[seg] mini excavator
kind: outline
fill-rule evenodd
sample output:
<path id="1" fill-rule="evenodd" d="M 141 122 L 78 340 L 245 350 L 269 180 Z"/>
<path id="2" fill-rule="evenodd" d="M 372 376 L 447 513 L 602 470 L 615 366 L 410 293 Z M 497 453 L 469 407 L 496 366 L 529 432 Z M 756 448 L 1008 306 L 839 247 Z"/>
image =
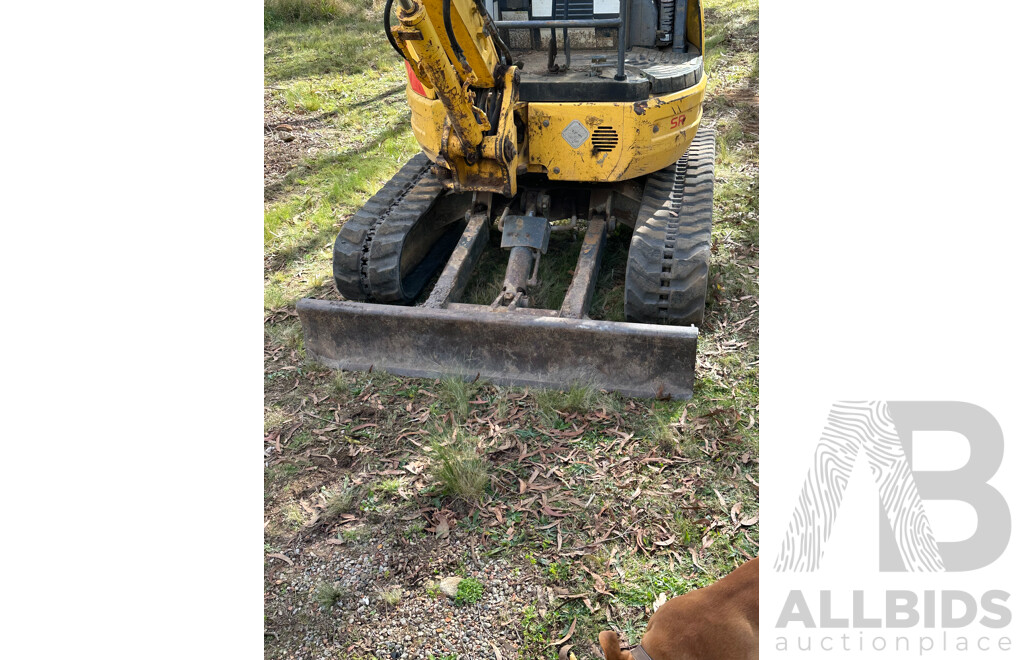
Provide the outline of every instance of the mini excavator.
<path id="1" fill-rule="evenodd" d="M 333 275 L 341 300 L 302 299 L 297 305 L 308 354 L 329 367 L 351 370 L 382 370 L 405 376 L 455 375 L 503 384 L 564 388 L 580 383 L 635 396 L 685 398 L 692 397 L 698 330 L 704 314 L 711 246 L 715 148 L 714 132 L 700 125 L 705 88 L 703 7 L 701 0 L 396 0 L 386 0 L 383 19 L 386 37 L 405 62 L 412 131 L 422 149 L 342 226 L 333 250 Z M 607 235 L 619 225 L 632 227 L 625 275 L 624 322 L 588 318 Z M 581 232 L 576 267 L 559 309 L 537 308 L 538 267 L 554 230 Z M 502 290 L 490 304 L 464 304 L 462 297 L 482 253 L 500 248 L 508 253 Z"/>

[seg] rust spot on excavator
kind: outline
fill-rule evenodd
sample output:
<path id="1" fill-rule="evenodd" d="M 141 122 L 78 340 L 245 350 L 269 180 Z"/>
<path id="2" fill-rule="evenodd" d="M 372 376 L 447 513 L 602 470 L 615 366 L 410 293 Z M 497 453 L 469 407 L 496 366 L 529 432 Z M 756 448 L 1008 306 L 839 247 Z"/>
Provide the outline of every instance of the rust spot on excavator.
<path id="1" fill-rule="evenodd" d="M 638 101 L 633 104 L 633 109 L 636 114 L 640 116 L 644 115 L 647 110 L 647 101 Z"/>

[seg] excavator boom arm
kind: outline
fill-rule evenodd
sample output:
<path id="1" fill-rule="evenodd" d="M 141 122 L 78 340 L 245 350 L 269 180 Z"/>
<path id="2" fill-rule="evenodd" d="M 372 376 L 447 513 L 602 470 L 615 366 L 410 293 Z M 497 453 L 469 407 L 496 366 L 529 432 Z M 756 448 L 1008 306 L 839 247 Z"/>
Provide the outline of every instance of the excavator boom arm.
<path id="1" fill-rule="evenodd" d="M 436 96 L 445 110 L 444 140 L 435 159 L 437 176 L 450 188 L 457 191 L 495 192 L 508 196 L 515 196 L 520 142 L 513 118 L 514 107 L 518 100 L 518 73 L 515 67 L 503 62 L 490 18 L 476 0 L 399 0 L 398 25 L 391 28 L 391 36 L 419 82 Z M 481 94 L 496 95 L 497 112 L 489 117 L 479 102 Z"/>

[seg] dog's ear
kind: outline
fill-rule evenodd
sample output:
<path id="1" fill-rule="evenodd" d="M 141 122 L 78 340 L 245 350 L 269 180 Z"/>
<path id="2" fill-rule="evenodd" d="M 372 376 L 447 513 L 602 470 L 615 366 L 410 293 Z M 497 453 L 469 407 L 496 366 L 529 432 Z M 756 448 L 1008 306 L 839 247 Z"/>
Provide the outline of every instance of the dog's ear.
<path id="1" fill-rule="evenodd" d="M 621 651 L 618 633 L 608 630 L 602 631 L 599 635 L 599 642 L 604 653 L 606 660 L 632 660 L 631 655 L 627 652 Z"/>

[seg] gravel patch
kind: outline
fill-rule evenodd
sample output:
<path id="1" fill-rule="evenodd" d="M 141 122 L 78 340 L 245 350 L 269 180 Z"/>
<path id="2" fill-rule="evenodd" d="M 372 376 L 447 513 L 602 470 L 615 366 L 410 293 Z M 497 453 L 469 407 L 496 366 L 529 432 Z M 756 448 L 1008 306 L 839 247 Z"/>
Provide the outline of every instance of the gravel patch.
<path id="1" fill-rule="evenodd" d="M 401 536 L 343 544 L 319 541 L 297 555 L 288 550 L 282 551 L 294 564 L 268 557 L 265 571 L 266 658 L 310 659 L 352 657 L 406 659 L 457 657 L 461 660 L 495 658 L 495 647 L 504 659 L 515 658 L 521 641 L 521 614 L 526 605 L 538 605 L 537 594 L 543 599 L 543 580 L 533 566 L 517 566 L 506 559 L 476 559 L 477 537 L 458 537 L 442 541 L 423 535 L 415 541 Z M 477 578 L 483 585 L 483 595 L 477 603 L 459 606 L 438 589 L 441 579 L 456 576 Z M 334 584 L 342 594 L 335 606 L 326 609 L 316 599 L 322 584 Z"/>

